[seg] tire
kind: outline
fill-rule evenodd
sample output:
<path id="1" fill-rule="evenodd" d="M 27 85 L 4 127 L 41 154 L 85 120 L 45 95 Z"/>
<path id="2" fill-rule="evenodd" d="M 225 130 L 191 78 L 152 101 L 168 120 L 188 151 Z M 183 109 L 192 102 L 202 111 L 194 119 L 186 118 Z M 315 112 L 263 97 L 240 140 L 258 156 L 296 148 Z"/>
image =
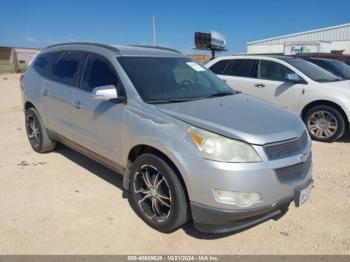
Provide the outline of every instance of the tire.
<path id="1" fill-rule="evenodd" d="M 188 208 L 184 190 L 180 181 L 173 169 L 161 158 L 152 154 L 143 154 L 136 159 L 131 168 L 129 187 L 129 198 L 130 204 L 139 217 L 143 219 L 148 225 L 157 230 L 164 233 L 169 233 L 174 231 L 186 223 L 188 218 Z M 150 191 L 147 185 L 150 185 L 152 189 Z M 155 185 L 159 185 L 156 189 Z"/>
<path id="2" fill-rule="evenodd" d="M 324 142 L 331 142 L 335 141 L 341 137 L 342 137 L 345 132 L 346 126 L 344 118 L 338 110 L 333 107 L 324 105 L 319 105 L 321 106 L 316 106 L 308 110 L 304 117 L 304 121 L 310 135 L 313 140 Z"/>
<path id="3" fill-rule="evenodd" d="M 56 142 L 50 139 L 48 135 L 47 131 L 37 111 L 33 108 L 30 108 L 25 111 L 25 124 L 27 136 L 30 143 L 32 147 L 36 152 L 41 153 L 42 153 L 54 150 L 56 145 Z"/>

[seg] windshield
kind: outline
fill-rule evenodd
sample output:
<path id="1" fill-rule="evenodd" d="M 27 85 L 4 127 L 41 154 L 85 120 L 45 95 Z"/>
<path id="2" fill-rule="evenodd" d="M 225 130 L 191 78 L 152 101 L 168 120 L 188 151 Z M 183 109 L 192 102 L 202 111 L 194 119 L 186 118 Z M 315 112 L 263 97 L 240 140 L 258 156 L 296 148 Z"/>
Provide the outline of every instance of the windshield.
<path id="1" fill-rule="evenodd" d="M 341 80 L 340 78 L 328 71 L 324 69 L 319 66 L 305 60 L 301 59 L 290 58 L 292 59 L 290 59 L 285 60 L 285 61 L 300 71 L 313 80 L 319 82 L 333 82 Z"/>
<path id="2" fill-rule="evenodd" d="M 181 57 L 118 57 L 118 60 L 127 74 L 133 84 L 144 101 L 148 103 L 159 103 L 180 102 L 218 96 L 231 95 L 235 92 L 213 73 L 189 58 Z"/>
<path id="3" fill-rule="evenodd" d="M 310 61 L 328 70 L 334 74 L 343 78 L 344 79 L 350 79 L 350 66 L 346 64 L 343 62 L 335 60 L 313 60 L 315 61 Z"/>

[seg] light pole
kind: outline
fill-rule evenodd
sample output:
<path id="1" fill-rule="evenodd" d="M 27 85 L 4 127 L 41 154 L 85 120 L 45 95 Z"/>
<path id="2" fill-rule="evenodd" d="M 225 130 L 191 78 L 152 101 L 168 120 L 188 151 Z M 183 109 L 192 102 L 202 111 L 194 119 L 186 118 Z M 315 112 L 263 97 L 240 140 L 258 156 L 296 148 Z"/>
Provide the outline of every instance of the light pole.
<path id="1" fill-rule="evenodd" d="M 152 23 L 153 27 L 152 25 L 153 31 L 153 46 L 156 46 L 156 28 L 155 21 L 155 17 L 153 14 L 152 19 Z"/>

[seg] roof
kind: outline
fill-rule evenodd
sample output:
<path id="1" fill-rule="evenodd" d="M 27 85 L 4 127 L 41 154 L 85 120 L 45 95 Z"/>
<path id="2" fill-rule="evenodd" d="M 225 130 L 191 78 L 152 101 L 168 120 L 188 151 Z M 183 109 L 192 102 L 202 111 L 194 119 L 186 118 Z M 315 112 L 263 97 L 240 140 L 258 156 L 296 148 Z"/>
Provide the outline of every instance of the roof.
<path id="1" fill-rule="evenodd" d="M 4 45 L 0 45 L 0 47 L 8 48 L 19 49 L 25 49 L 38 50 L 42 50 L 42 48 L 28 47 L 24 47 L 12 46 Z"/>
<path id="2" fill-rule="evenodd" d="M 143 55 L 141 56 L 150 55 L 170 55 L 174 56 L 175 54 L 180 56 L 181 54 L 182 53 L 174 49 L 164 47 L 156 46 L 131 45 L 109 45 L 96 43 L 86 42 L 70 42 L 68 43 L 62 43 L 49 46 L 47 48 L 57 47 L 72 46 L 94 46 L 107 49 L 115 52 L 123 56 L 128 56 Z"/>
<path id="3" fill-rule="evenodd" d="M 316 41 L 322 39 L 324 41 L 330 41 L 339 40 L 337 41 L 346 40 L 350 40 L 350 23 L 346 23 L 348 24 L 343 24 L 324 28 L 312 30 L 296 33 L 279 36 L 255 41 L 247 42 L 247 45 L 261 44 L 262 43 L 271 44 L 276 41 L 284 39 L 287 41 Z M 325 34 L 321 38 L 320 34 Z M 311 35 L 307 38 L 306 35 Z"/>
<path id="4" fill-rule="evenodd" d="M 277 59 L 285 61 L 293 59 L 303 59 L 300 57 L 295 56 L 277 55 L 273 55 L 255 54 L 242 54 L 244 55 L 239 55 L 221 56 L 213 60 L 215 60 L 234 59 L 234 58 L 239 59 L 257 59 L 270 58 Z M 211 61 L 213 61 L 212 59 Z"/>
<path id="5" fill-rule="evenodd" d="M 244 58 L 248 58 L 253 57 L 251 58 L 264 57 L 270 57 L 278 59 L 281 59 L 290 57 L 292 56 L 281 55 L 265 54 L 233 54 L 235 55 L 221 56 L 216 58 L 237 58 L 241 57 Z"/>

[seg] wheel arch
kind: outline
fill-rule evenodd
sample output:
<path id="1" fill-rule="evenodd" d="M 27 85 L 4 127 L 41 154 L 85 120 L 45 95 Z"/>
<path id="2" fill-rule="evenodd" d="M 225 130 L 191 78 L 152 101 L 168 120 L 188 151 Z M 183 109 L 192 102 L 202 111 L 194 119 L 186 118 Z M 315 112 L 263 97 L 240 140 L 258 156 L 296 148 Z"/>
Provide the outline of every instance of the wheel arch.
<path id="1" fill-rule="evenodd" d="M 24 104 L 24 110 L 26 110 L 30 108 L 32 108 L 36 109 L 34 105 L 34 104 L 29 101 L 26 101 Z"/>
<path id="2" fill-rule="evenodd" d="M 136 158 L 143 154 L 150 153 L 148 154 L 153 154 L 159 157 L 167 163 L 174 171 L 178 177 L 184 189 L 186 197 L 186 200 L 189 201 L 189 197 L 187 187 L 184 179 L 180 171 L 180 170 L 174 162 L 167 154 L 155 147 L 150 145 L 144 144 L 138 144 L 131 148 L 128 154 L 126 171 L 123 178 L 123 186 L 127 191 L 129 187 L 130 169 L 131 164 L 136 160 Z"/>
<path id="3" fill-rule="evenodd" d="M 312 108 L 316 106 L 329 106 L 334 108 L 338 110 L 343 117 L 345 122 L 346 128 L 347 130 L 349 127 L 349 119 L 347 115 L 340 105 L 339 104 L 329 100 L 317 100 L 309 103 L 303 108 L 300 115 L 304 121 L 304 118 L 307 112 Z"/>

